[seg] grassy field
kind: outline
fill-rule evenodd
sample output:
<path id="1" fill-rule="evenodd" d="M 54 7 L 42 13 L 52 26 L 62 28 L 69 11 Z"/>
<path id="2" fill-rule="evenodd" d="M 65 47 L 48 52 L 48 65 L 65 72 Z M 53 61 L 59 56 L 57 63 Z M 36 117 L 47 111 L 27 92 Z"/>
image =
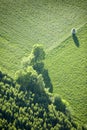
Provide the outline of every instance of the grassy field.
<path id="1" fill-rule="evenodd" d="M 76 27 L 78 29 L 83 26 L 86 21 L 87 16 L 86 13 L 86 7 L 87 3 L 86 0 L 80 0 L 73 1 L 75 0 L 68 0 L 66 3 L 65 1 L 61 2 L 61 0 L 35 0 L 14 0 L 0 0 L 0 56 L 0 64 L 5 71 L 6 69 L 9 73 L 13 75 L 15 71 L 19 68 L 20 68 L 20 62 L 21 58 L 27 54 L 25 53 L 30 53 L 33 44 L 39 43 L 44 44 L 44 46 L 47 50 L 47 51 L 51 50 L 63 41 L 70 35 L 70 31 L 72 27 Z"/>
<path id="2" fill-rule="evenodd" d="M 25 56 L 29 54 L 31 50 L 33 45 L 38 43 L 43 44 L 45 49 L 46 49 L 47 54 L 46 59 L 46 67 L 49 68 L 49 72 L 54 86 L 54 94 L 57 93 L 70 102 L 70 104 L 72 107 L 73 114 L 75 114 L 79 121 L 85 123 L 87 122 L 87 118 L 86 120 L 87 115 L 86 111 L 87 107 L 87 101 L 86 103 L 87 98 L 86 95 L 87 91 L 86 80 L 86 57 L 86 42 L 87 27 L 86 23 L 87 19 L 87 13 L 86 9 L 87 5 L 87 1 L 85 0 L 69 0 L 65 1 L 57 0 L 18 0 L 0 0 L 0 67 L 10 75 L 13 77 L 16 70 L 20 69 L 21 65 L 20 64 L 21 59 Z M 77 37 L 79 41 L 77 45 L 73 40 L 71 36 L 71 32 L 70 31 L 74 26 L 77 30 Z"/>
<path id="3" fill-rule="evenodd" d="M 78 30 L 77 36 L 78 42 L 73 40 L 72 36 L 68 37 L 65 41 L 61 43 L 62 44 L 51 51 L 50 52 L 47 56 L 45 61 L 47 66 L 48 69 L 49 67 L 49 73 L 51 77 L 53 85 L 54 85 L 54 94 L 59 94 L 61 97 L 66 99 L 71 104 L 72 110 L 72 114 L 73 114 L 78 118 L 80 122 L 83 121 L 81 122 L 87 123 L 87 55 L 86 57 L 87 50 L 86 45 L 87 41 L 86 37 L 87 31 L 87 24 Z"/>

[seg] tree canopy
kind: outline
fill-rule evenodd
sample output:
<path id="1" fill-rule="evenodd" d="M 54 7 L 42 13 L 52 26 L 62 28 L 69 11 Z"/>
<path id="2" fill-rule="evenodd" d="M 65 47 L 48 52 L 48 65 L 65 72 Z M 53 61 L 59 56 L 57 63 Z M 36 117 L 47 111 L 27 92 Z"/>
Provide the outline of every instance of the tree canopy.
<path id="1" fill-rule="evenodd" d="M 45 56 L 45 52 L 42 45 L 35 44 L 37 45 L 34 45 L 30 55 L 28 57 L 24 57 L 23 60 L 22 65 L 23 63 L 23 68 L 28 68 L 26 67 L 32 66 L 33 68 L 37 73 L 42 75 L 45 85 L 45 87 L 49 89 L 50 92 L 53 92 L 53 86 L 49 75 L 48 70 L 44 68 L 44 62 Z"/>

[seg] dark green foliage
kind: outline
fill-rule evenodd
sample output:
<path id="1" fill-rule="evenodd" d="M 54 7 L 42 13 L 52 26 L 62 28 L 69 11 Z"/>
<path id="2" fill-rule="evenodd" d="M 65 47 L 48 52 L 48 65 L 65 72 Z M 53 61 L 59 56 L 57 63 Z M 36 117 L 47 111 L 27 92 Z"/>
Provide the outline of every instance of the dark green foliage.
<path id="1" fill-rule="evenodd" d="M 64 103 L 60 97 L 55 97 L 54 102 L 55 107 L 56 105 L 56 110 L 61 111 L 64 113 L 66 112 L 66 104 Z"/>
<path id="2" fill-rule="evenodd" d="M 44 64 L 45 63 L 42 62 L 34 64 L 33 68 L 39 73 L 37 74 L 42 74 L 45 84 L 45 87 L 48 88 L 49 88 L 49 92 L 53 92 L 53 86 L 51 82 L 51 80 L 48 73 L 48 70 L 44 68 Z"/>
<path id="3" fill-rule="evenodd" d="M 51 82 L 51 80 L 48 73 L 48 70 L 44 68 L 44 64 L 43 60 L 45 59 L 45 51 L 43 49 L 42 45 L 37 45 L 39 44 L 35 45 L 34 44 L 33 49 L 29 57 L 26 57 L 23 61 L 23 68 L 27 68 L 28 66 L 32 66 L 34 70 L 36 70 L 38 74 L 42 74 L 42 75 L 45 85 L 46 88 L 49 88 L 49 92 L 53 92 L 53 86 Z"/>
<path id="4" fill-rule="evenodd" d="M 46 83 L 46 88 L 49 88 L 49 92 L 53 92 L 53 86 L 51 82 L 51 80 L 49 76 L 48 70 L 46 69 L 44 69 L 42 73 L 44 79 L 45 85 Z"/>
<path id="5" fill-rule="evenodd" d="M 0 80 L 2 79 L 2 75 L 3 77 L 1 70 L 0 72 Z"/>
<path id="6" fill-rule="evenodd" d="M 2 82 L 7 83 L 10 85 L 13 85 L 14 87 L 15 83 L 12 78 L 11 78 L 6 74 L 2 73 L 0 69 L 0 81 L 4 81 Z"/>
<path id="7" fill-rule="evenodd" d="M 35 85 L 36 85 L 37 79 L 37 74 L 33 69 L 32 67 L 28 67 L 27 69 L 19 71 L 16 73 L 16 81 L 21 85 L 21 89 L 25 91 L 27 91 L 31 88 L 28 87 L 33 87 L 33 90 Z"/>
<path id="8" fill-rule="evenodd" d="M 34 63 L 33 67 L 38 73 L 39 74 L 43 72 L 44 68 L 44 63 L 43 62 L 39 62 L 35 64 Z"/>
<path id="9" fill-rule="evenodd" d="M 25 130 L 23 129 L 30 130 L 45 130 L 43 129 L 50 130 L 72 130 L 70 129 L 78 130 L 81 128 L 71 119 L 70 119 L 64 114 L 60 111 L 58 111 L 55 109 L 55 105 L 53 105 L 53 101 L 51 100 L 53 97 L 51 93 L 51 95 L 48 93 L 43 89 L 40 90 L 40 92 L 38 91 L 35 93 L 30 87 L 24 91 L 21 89 L 22 85 L 23 82 L 19 82 L 20 84 L 19 86 L 16 82 L 14 85 L 14 80 L 12 80 L 9 76 L 2 73 L 2 75 L 4 75 L 0 80 L 0 129 L 7 129 L 11 130 L 14 129 L 14 130 L 18 129 Z M 12 83 L 10 85 L 8 82 L 8 76 L 10 81 L 11 80 Z M 27 73 L 27 71 L 23 78 L 22 79 L 24 78 L 26 81 L 27 79 L 25 79 Z M 37 77 L 38 75 L 38 74 L 34 71 L 36 74 Z M 27 75 L 28 76 L 32 77 L 31 75 Z M 5 83 L 4 80 L 3 80 L 5 77 Z M 26 85 L 25 83 L 25 89 L 27 84 Z M 38 84 L 41 85 L 42 83 Z M 32 73 L 34 74 L 32 70 Z M 37 88 L 37 83 L 36 86 Z M 35 86 L 35 83 L 34 84 Z"/>
<path id="10" fill-rule="evenodd" d="M 16 73 L 16 80 L 21 86 L 21 88 L 20 89 L 24 91 L 29 91 L 30 90 L 35 93 L 39 92 L 37 93 L 40 93 L 40 91 L 42 91 L 43 90 L 45 85 L 43 79 L 42 75 L 40 74 L 39 76 L 37 73 L 32 67 L 29 67 Z"/>
<path id="11" fill-rule="evenodd" d="M 41 61 L 45 59 L 45 53 L 43 49 L 42 45 L 36 44 L 38 45 L 34 45 L 32 52 L 32 53 L 34 56 L 34 61 L 37 62 Z"/>

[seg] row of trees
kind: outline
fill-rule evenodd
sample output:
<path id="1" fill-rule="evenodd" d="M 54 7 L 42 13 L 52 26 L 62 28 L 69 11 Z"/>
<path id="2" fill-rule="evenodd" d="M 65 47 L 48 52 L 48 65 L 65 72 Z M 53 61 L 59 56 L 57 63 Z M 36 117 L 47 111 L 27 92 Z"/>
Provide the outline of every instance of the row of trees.
<path id="1" fill-rule="evenodd" d="M 63 102 L 61 98 L 57 96 L 55 98 L 50 91 L 52 92 L 52 85 L 48 72 L 44 67 L 44 63 L 43 61 L 45 57 L 45 53 L 42 47 L 43 46 L 38 45 L 36 47 L 35 45 L 30 56 L 26 58 L 23 63 L 23 69 L 17 72 L 15 78 L 15 80 L 10 77 L 6 74 L 4 74 L 1 70 L 0 73 L 0 129 L 11 130 L 37 130 L 84 130 L 84 128 L 80 126 L 75 122 L 73 120 L 69 112 L 67 114 L 67 105 Z M 47 79 L 45 79 L 45 72 L 47 75 L 46 74 Z"/>
<path id="2" fill-rule="evenodd" d="M 42 45 L 37 45 L 39 44 L 35 45 L 34 46 L 31 53 L 28 57 L 24 57 L 22 63 L 24 69 L 25 69 L 30 66 L 32 66 L 32 67 L 37 73 L 42 75 L 45 85 L 46 88 L 49 88 L 49 91 L 52 92 L 53 92 L 53 86 L 51 82 L 51 80 L 48 73 L 48 70 L 44 68 L 44 62 L 45 56 L 45 52 Z"/>

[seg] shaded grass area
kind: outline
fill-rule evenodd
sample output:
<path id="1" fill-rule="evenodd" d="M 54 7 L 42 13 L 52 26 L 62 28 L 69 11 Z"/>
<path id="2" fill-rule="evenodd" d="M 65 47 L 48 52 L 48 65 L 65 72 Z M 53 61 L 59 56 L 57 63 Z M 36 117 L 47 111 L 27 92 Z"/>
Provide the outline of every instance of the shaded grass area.
<path id="1" fill-rule="evenodd" d="M 77 118 L 77 119 L 81 124 L 81 122 L 85 124 L 87 123 L 87 54 L 87 48 L 86 46 L 87 42 L 86 38 L 87 30 L 87 23 L 84 27 L 77 31 L 77 35 L 76 35 L 78 38 L 80 46 L 78 48 L 75 44 L 73 40 L 72 35 L 63 42 L 58 47 L 54 49 L 50 52 L 48 54 L 46 58 L 46 65 L 48 69 L 49 67 L 49 74 L 51 77 L 54 87 L 54 94 L 59 94 L 61 97 L 66 99 L 70 104 L 72 108 L 72 114 L 74 114 Z"/>
<path id="2" fill-rule="evenodd" d="M 74 42 L 77 47 L 81 46 L 80 45 L 78 38 L 75 33 L 74 35 L 73 33 L 72 37 Z"/>

